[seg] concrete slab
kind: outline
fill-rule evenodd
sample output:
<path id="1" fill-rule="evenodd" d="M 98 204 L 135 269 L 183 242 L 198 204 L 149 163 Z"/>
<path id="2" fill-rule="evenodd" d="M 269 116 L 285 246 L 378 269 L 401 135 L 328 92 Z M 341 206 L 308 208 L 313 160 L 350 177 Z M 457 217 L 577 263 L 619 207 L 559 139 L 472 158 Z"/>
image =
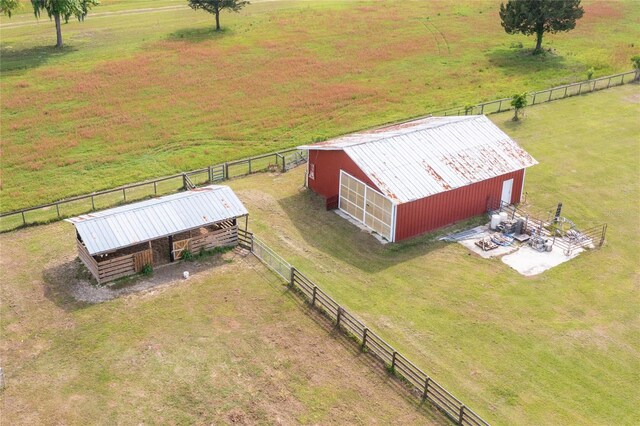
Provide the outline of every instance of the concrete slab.
<path id="1" fill-rule="evenodd" d="M 474 235 L 475 238 L 466 240 L 459 241 L 460 245 L 461 244 L 473 252 L 479 255 L 484 258 L 490 258 L 499 257 L 512 252 L 518 250 L 518 246 L 498 246 L 497 248 L 487 251 L 485 251 L 476 245 L 475 243 L 485 237 L 489 236 L 494 231 L 487 231 L 482 233 Z"/>
<path id="2" fill-rule="evenodd" d="M 521 274 L 527 276 L 533 276 L 541 273 L 547 270 L 572 259 L 579 255 L 584 250 L 580 248 L 575 248 L 570 256 L 564 254 L 562 249 L 554 246 L 551 252 L 540 252 L 527 245 L 523 245 L 516 252 L 504 256 L 501 260 L 506 264 L 517 271 Z"/>

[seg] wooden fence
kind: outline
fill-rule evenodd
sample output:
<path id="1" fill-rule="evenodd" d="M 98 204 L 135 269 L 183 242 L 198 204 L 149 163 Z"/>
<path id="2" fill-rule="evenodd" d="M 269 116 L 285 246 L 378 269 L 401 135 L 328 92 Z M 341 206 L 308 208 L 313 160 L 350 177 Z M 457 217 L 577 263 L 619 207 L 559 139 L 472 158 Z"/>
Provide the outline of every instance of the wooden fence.
<path id="1" fill-rule="evenodd" d="M 246 248 L 251 250 L 253 254 L 285 281 L 296 293 L 300 295 L 313 307 L 321 312 L 332 321 L 339 330 L 347 334 L 360 345 L 361 350 L 372 355 L 384 364 L 391 373 L 400 378 L 417 394 L 421 395 L 422 399 L 430 402 L 458 425 L 471 426 L 488 426 L 488 423 L 449 392 L 441 385 L 409 360 L 319 287 L 310 279 L 297 269 L 291 265 L 263 242 L 251 233 L 239 229 L 241 245 Z"/>
<path id="2" fill-rule="evenodd" d="M 77 215 L 151 197 L 169 194 L 199 186 L 223 181 L 232 178 L 269 170 L 286 171 L 306 161 L 306 151 L 301 151 L 296 148 L 211 166 L 196 170 L 143 182 L 126 185 L 116 188 L 70 198 L 51 203 L 0 214 L 0 233 L 19 228 L 24 226 L 50 222 Z"/>

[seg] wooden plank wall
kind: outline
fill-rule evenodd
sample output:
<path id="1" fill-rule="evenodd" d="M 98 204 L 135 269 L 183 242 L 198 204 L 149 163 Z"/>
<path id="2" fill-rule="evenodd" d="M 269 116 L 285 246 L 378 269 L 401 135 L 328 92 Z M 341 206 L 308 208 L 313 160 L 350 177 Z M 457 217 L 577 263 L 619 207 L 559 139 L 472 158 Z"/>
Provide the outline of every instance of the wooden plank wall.
<path id="1" fill-rule="evenodd" d="M 97 263 L 98 274 L 100 283 L 108 282 L 130 275 L 140 272 L 145 264 L 153 264 L 153 255 L 152 250 L 148 249 L 137 253 L 116 257 Z"/>
<path id="2" fill-rule="evenodd" d="M 98 263 L 89 253 L 85 246 L 80 240 L 75 240 L 77 241 L 78 253 L 79 257 L 83 263 L 100 284 Z"/>
<path id="3" fill-rule="evenodd" d="M 186 240 L 174 241 L 174 249 L 176 246 L 181 247 L 184 242 L 188 240 L 188 248 L 191 253 L 197 254 L 202 250 L 209 250 L 217 247 L 238 245 L 238 229 L 237 225 L 231 225 L 231 226 L 216 230 L 203 235 Z"/>

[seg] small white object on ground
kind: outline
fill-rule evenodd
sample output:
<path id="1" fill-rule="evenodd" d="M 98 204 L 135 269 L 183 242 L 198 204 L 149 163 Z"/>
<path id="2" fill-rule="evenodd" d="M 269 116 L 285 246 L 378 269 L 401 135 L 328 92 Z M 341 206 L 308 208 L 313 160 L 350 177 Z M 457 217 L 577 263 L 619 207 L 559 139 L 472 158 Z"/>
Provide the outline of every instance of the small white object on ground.
<path id="1" fill-rule="evenodd" d="M 184 279 L 188 279 L 190 274 L 189 273 L 188 271 L 184 271 L 183 273 L 183 277 Z"/>

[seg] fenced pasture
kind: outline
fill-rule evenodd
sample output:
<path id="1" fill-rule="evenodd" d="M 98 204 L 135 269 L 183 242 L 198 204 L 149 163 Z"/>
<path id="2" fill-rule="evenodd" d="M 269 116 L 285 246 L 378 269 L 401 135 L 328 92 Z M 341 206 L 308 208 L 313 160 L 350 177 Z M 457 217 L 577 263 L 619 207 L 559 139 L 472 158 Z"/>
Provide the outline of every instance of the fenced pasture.
<path id="1" fill-rule="evenodd" d="M 595 78 L 627 70 L 637 49 L 639 9 L 633 0 L 614 2 L 584 1 L 585 16 L 571 33 L 545 35 L 546 55 L 531 56 L 532 38 L 504 34 L 497 15 L 500 0 L 486 0 L 462 3 L 456 0 L 399 2 L 357 1 L 284 1 L 256 2 L 238 14 L 228 14 L 222 21 L 225 31 L 214 35 L 212 16 L 186 8 L 133 14 L 94 16 L 101 12 L 132 8 L 132 2 L 147 7 L 154 2 L 112 1 L 94 9 L 84 23 L 70 22 L 62 31 L 67 47 L 59 51 L 49 47 L 55 35 L 50 21 L 43 19 L 36 25 L 2 27 L 0 117 L 3 123 L 0 133 L 3 142 L 2 213 L 82 194 L 275 151 L 427 113 L 452 106 L 462 106 L 583 80 L 593 66 Z M 30 14 L 2 20 L 2 25 L 35 21 Z M 161 1 L 161 6 L 186 3 Z"/>
<path id="2" fill-rule="evenodd" d="M 148 181 L 131 184 L 116 188 L 62 200 L 56 202 L 12 212 L 0 214 L 0 232 L 4 232 L 28 225 L 47 223 L 65 218 L 111 207 L 152 197 L 169 194 L 188 189 L 194 186 L 201 186 L 255 173 L 270 171 L 284 172 L 306 161 L 306 152 L 295 149 L 290 149 L 280 152 L 267 154 L 227 163 L 215 165 L 200 169 Z"/>
<path id="3" fill-rule="evenodd" d="M 378 358 L 388 369 L 392 373 L 405 381 L 413 392 L 421 396 L 424 401 L 428 401 L 440 410 L 455 423 L 461 426 L 488 426 L 488 423 L 449 392 L 384 340 L 374 331 L 369 329 L 364 323 L 297 269 L 290 264 L 262 241 L 251 233 L 243 233 L 248 242 L 244 245 L 268 267 L 282 278 L 292 290 L 298 293 L 313 307 L 320 311 L 342 331 L 355 340 L 359 345 L 361 350 L 371 354 Z"/>
<path id="4" fill-rule="evenodd" d="M 194 262 L 183 262 L 180 267 L 157 269 L 149 279 L 155 283 L 148 291 L 93 305 L 75 300 L 89 291 L 100 292 L 99 288 L 80 289 L 76 286 L 83 276 L 76 255 L 72 226 L 64 222 L 0 235 L 0 287 L 2 322 L 2 423 L 11 425 L 108 423 L 113 424 L 275 424 L 355 424 L 448 425 L 446 418 L 427 405 L 421 407 L 398 391 L 399 383 L 389 379 L 383 368 L 373 368 L 375 362 L 352 347 L 346 338 L 335 334 L 330 326 L 315 321 L 300 301 L 283 293 L 281 281 L 255 258 L 230 252 Z M 181 278 L 184 269 L 192 271 L 189 281 Z"/>
<path id="5" fill-rule="evenodd" d="M 636 283 L 639 275 L 640 193 L 637 162 L 640 104 L 636 85 L 627 85 L 529 108 L 525 119 L 515 124 L 511 111 L 489 117 L 541 163 L 527 170 L 525 186 L 526 205 L 546 209 L 563 202 L 562 216 L 575 219 L 581 231 L 608 222 L 605 244 L 598 250 L 589 251 L 536 277 L 523 277 L 499 260 L 489 261 L 470 255 L 462 245 L 436 241 L 440 235 L 481 224 L 475 221 L 386 247 L 336 214 L 325 210 L 323 199 L 301 189 L 305 171 L 301 167 L 279 177 L 253 176 L 229 182 L 252 214 L 249 227 L 262 241 L 338 302 L 346 303 L 349 311 L 397 351 L 436 379 L 438 383 L 491 424 L 546 424 L 550 422 L 568 424 L 634 424 L 640 399 L 635 389 L 640 367 L 635 349 L 640 321 Z"/>

